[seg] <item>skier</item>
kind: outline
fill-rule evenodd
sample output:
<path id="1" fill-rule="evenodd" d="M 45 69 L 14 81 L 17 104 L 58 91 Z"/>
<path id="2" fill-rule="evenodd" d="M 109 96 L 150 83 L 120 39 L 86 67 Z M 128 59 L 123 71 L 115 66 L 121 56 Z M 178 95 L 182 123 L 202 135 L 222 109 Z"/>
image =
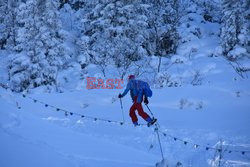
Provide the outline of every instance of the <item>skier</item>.
<path id="1" fill-rule="evenodd" d="M 129 83 L 128 81 L 127 86 L 123 93 L 118 95 L 118 98 L 122 98 L 123 97 L 130 91 L 131 99 L 132 97 L 133 104 L 130 109 L 129 114 L 131 118 L 134 125 L 136 126 L 140 125 L 138 123 L 138 119 L 136 115 L 135 110 L 137 110 L 139 115 L 149 124 L 146 125 L 150 126 L 153 125 L 156 121 L 156 119 L 155 118 L 151 118 L 146 112 L 144 112 L 141 102 L 142 104 L 143 97 L 144 95 L 144 103 L 147 105 L 149 103 L 148 98 L 152 96 L 152 92 L 149 87 L 147 83 L 139 80 L 135 80 L 135 76 L 133 75 L 129 75 L 128 77 Z"/>

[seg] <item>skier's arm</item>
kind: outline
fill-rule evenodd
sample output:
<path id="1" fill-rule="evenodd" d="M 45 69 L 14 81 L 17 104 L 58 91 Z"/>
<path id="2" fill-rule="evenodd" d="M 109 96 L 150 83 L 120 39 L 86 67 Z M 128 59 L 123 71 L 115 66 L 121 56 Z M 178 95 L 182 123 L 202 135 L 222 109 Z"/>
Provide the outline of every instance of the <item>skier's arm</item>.
<path id="1" fill-rule="evenodd" d="M 130 89 L 130 82 L 129 82 L 126 87 L 126 88 L 122 94 L 122 98 L 123 97 L 127 94 Z"/>

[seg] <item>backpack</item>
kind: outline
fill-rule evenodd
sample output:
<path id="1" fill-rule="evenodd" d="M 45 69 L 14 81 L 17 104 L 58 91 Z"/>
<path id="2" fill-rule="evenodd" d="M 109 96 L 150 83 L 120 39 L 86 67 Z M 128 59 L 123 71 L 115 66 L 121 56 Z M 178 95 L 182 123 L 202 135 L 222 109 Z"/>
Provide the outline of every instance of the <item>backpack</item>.
<path id="1" fill-rule="evenodd" d="M 137 90 L 142 90 L 144 95 L 147 97 L 152 97 L 152 89 L 151 91 L 150 87 L 147 82 L 142 81 L 138 80 L 136 81 L 138 81 L 137 84 Z"/>

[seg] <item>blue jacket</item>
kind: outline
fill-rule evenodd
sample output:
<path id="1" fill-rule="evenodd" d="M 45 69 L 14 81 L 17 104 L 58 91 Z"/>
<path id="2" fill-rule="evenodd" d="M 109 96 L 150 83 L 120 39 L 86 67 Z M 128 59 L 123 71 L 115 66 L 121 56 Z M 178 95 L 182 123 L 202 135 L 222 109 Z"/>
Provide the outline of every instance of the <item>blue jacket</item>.
<path id="1" fill-rule="evenodd" d="M 137 96 L 137 103 L 141 103 L 143 96 L 143 90 L 142 86 L 144 82 L 139 80 L 131 79 L 127 84 L 127 86 L 123 93 L 122 92 L 122 97 L 123 97 L 129 92 L 127 91 L 131 91 L 131 97 L 134 101 L 134 97 Z"/>

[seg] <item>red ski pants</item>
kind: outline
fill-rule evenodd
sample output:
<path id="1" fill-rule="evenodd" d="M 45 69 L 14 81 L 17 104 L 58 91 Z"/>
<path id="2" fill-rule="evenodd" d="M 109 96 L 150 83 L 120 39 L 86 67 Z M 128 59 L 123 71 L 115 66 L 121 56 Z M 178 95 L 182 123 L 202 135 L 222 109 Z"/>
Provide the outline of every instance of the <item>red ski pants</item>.
<path id="1" fill-rule="evenodd" d="M 144 112 L 144 111 L 142 107 L 141 101 L 140 103 L 137 103 L 137 96 L 135 96 L 134 99 L 133 104 L 130 109 L 130 113 L 129 114 L 132 120 L 132 122 L 137 122 L 138 120 L 138 119 L 135 112 L 137 110 L 139 115 L 145 120 L 150 117 L 149 116 L 147 113 Z"/>

